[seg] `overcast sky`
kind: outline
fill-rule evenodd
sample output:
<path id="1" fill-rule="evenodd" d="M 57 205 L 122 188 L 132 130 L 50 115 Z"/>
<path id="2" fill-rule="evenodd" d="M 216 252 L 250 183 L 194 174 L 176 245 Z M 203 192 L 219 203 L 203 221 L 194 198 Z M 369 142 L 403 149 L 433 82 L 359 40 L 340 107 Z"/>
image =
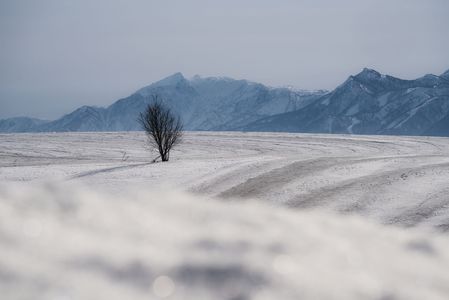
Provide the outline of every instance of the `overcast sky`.
<path id="1" fill-rule="evenodd" d="M 274 86 L 289 85 L 306 89 L 332 89 L 352 74 L 358 73 L 365 66 L 393 76 L 410 79 L 429 73 L 440 74 L 449 68 L 449 1 L 441 0 L 190 0 L 0 0 L 0 118 L 24 115 L 50 119 L 56 118 L 83 104 L 107 105 L 122 97 L 126 97 L 139 88 L 178 71 L 189 77 L 198 74 L 205 76 L 226 76 L 251 80 Z"/>

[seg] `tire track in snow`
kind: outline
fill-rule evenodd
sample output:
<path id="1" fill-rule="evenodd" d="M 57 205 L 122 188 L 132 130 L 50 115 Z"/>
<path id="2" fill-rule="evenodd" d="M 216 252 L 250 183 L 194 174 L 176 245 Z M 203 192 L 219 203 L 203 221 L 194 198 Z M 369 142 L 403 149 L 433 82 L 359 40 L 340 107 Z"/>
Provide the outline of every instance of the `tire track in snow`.
<path id="1" fill-rule="evenodd" d="M 318 189 L 309 193 L 295 196 L 290 199 L 287 203 L 288 207 L 305 209 L 319 207 L 327 207 L 336 206 L 338 211 L 345 213 L 369 214 L 373 208 L 382 209 L 382 203 L 391 202 L 401 204 L 399 200 L 401 195 L 395 196 L 394 190 L 396 189 L 395 185 L 400 184 L 408 185 L 407 180 L 411 178 L 428 178 L 430 172 L 436 173 L 439 170 L 438 176 L 447 176 L 442 178 L 449 184 L 449 163 L 439 163 L 435 164 L 430 164 L 417 167 L 411 167 L 377 173 L 343 181 L 333 185 Z M 414 226 L 430 218 L 439 210 L 446 208 L 449 204 L 449 195 L 446 190 L 429 193 L 424 201 L 416 202 L 411 199 L 405 204 L 409 208 L 399 210 L 399 214 L 395 214 L 389 218 L 387 213 L 384 219 L 384 223 L 395 224 L 399 224 L 407 226 Z"/>
<path id="2" fill-rule="evenodd" d="M 188 190 L 192 192 L 215 195 L 220 193 L 222 191 L 229 189 L 245 180 L 249 177 L 258 175 L 259 174 L 275 168 L 286 163 L 285 161 L 277 158 L 266 161 L 259 160 L 243 163 L 237 162 L 216 172 L 215 170 L 213 174 L 209 173 L 199 178 L 200 183 L 195 184 Z"/>
<path id="3" fill-rule="evenodd" d="M 320 158 L 318 159 L 313 159 L 302 161 L 297 161 L 280 168 L 273 169 L 258 176 L 250 178 L 244 182 L 225 191 L 220 193 L 218 197 L 225 198 L 232 198 L 237 197 L 241 198 L 260 197 L 274 189 L 278 189 L 283 186 L 299 177 L 328 168 L 339 163 L 335 161 L 343 158 Z"/>
<path id="4" fill-rule="evenodd" d="M 420 224 L 424 222 L 432 222 L 433 224 L 433 219 L 437 219 L 439 215 L 445 211 L 449 211 L 449 188 L 443 188 L 443 189 L 430 193 L 426 198 L 426 199 L 414 207 L 406 210 L 402 213 L 388 219 L 387 223 L 394 224 L 398 223 L 408 227 L 412 227 Z M 445 220 L 436 220 L 436 224 L 433 225 L 437 227 L 444 231 L 449 231 L 449 219 L 446 218 Z"/>
<path id="5" fill-rule="evenodd" d="M 84 177 L 93 176 L 102 173 L 108 173 L 116 171 L 120 171 L 134 168 L 149 165 L 154 163 L 151 162 L 149 163 L 141 163 L 129 165 L 119 166 L 94 170 L 80 173 L 76 175 L 70 177 L 69 180 L 82 178 Z"/>
<path id="6" fill-rule="evenodd" d="M 406 155 L 402 156 L 388 156 L 364 158 L 359 156 L 355 157 L 325 157 L 314 159 L 293 162 L 279 168 L 269 170 L 260 175 L 248 179 L 244 182 L 232 187 L 218 195 L 223 198 L 233 198 L 231 197 L 247 198 L 252 197 L 261 198 L 274 191 L 281 191 L 282 187 L 294 181 L 302 180 L 301 178 L 322 172 L 333 167 L 345 167 L 358 164 L 379 161 L 386 161 L 398 159 L 410 159 L 425 158 L 430 156 L 424 155 Z"/>

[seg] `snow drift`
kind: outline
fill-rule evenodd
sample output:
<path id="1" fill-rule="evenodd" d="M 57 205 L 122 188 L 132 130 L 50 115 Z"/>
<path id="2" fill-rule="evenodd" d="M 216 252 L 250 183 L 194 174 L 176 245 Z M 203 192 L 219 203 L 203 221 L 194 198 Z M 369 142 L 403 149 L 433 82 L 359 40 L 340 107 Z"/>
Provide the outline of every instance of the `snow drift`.
<path id="1" fill-rule="evenodd" d="M 4 299 L 280 299 L 447 299 L 449 295 L 449 239 L 445 236 L 414 229 L 409 230 L 372 224 L 359 218 L 290 210 L 249 201 L 219 201 L 179 192 L 164 192 L 153 190 L 131 190 L 115 195 L 65 183 L 27 184 L 0 185 L 0 293 Z"/>

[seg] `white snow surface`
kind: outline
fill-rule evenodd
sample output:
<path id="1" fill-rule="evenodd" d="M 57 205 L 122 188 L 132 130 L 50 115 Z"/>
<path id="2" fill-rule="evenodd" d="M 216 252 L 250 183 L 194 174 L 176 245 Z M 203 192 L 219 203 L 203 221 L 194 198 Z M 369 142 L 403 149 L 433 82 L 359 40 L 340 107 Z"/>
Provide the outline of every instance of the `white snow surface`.
<path id="1" fill-rule="evenodd" d="M 11 134 L 0 135 L 0 299 L 310 299 L 447 299 L 449 295 L 449 236 L 449 139 L 445 138 L 219 132 L 186 132 L 183 144 L 172 152 L 171 161 L 166 163 L 150 163 L 157 153 L 147 151 L 144 133 L 139 132 L 103 133 Z"/>
<path id="2" fill-rule="evenodd" d="M 444 230 L 449 229 L 449 147 L 449 138 L 338 135 L 270 133 L 208 132 L 186 132 L 183 143 L 171 153 L 171 160 L 167 163 L 150 163 L 158 154 L 148 150 L 144 132 L 115 132 L 111 133 L 72 133 L 6 134 L 0 135 L 0 182 L 60 181 L 81 182 L 96 188 L 119 193 L 130 188 L 161 186 L 218 198 L 254 198 L 264 202 L 302 208 L 316 208 L 371 217 L 382 223 L 394 223 L 407 226 L 431 226 Z"/>

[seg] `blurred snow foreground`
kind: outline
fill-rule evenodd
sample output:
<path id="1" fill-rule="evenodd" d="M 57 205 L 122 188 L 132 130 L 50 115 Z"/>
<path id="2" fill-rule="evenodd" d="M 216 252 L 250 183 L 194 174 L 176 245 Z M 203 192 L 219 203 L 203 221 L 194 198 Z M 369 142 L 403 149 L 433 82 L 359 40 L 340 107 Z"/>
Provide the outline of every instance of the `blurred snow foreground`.
<path id="1" fill-rule="evenodd" d="M 373 224 L 359 218 L 293 210 L 252 202 L 217 201 L 183 193 L 136 190 L 113 195 L 66 183 L 13 184 L 0 186 L 0 299 L 230 299 L 236 300 L 251 299 L 449 299 L 449 240 L 447 236 L 415 229 L 404 229 Z"/>

